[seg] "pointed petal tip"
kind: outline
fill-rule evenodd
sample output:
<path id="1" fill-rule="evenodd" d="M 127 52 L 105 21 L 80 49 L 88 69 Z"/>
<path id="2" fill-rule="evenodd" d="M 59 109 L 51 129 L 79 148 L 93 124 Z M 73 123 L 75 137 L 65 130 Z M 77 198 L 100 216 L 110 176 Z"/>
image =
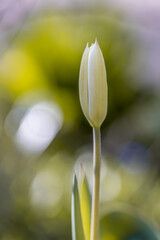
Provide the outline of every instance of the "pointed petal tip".
<path id="1" fill-rule="evenodd" d="M 98 41 L 96 36 L 95 40 L 95 44 L 99 46 Z"/>
<path id="2" fill-rule="evenodd" d="M 95 41 L 95 45 L 99 46 L 99 44 L 96 36 Z"/>
<path id="3" fill-rule="evenodd" d="M 86 48 L 87 50 L 89 47 L 89 43 L 87 41 Z"/>

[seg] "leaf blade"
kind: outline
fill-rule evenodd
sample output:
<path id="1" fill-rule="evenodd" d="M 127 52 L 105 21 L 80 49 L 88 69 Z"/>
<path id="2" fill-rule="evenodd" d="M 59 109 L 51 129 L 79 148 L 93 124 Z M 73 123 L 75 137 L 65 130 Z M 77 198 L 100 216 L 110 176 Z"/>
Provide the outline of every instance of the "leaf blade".
<path id="1" fill-rule="evenodd" d="M 82 220 L 84 231 L 85 236 L 86 240 L 90 240 L 90 234 L 91 218 L 91 195 L 89 189 L 89 185 L 85 173 L 84 175 L 81 183 L 80 194 L 80 200 L 81 208 Z"/>
<path id="2" fill-rule="evenodd" d="M 78 184 L 76 174 L 74 174 L 73 179 L 73 189 L 72 194 L 71 211 L 71 215 L 72 233 L 72 240 L 85 240 L 84 232 L 83 228 L 81 212 L 80 203 L 79 193 L 78 188 Z"/>

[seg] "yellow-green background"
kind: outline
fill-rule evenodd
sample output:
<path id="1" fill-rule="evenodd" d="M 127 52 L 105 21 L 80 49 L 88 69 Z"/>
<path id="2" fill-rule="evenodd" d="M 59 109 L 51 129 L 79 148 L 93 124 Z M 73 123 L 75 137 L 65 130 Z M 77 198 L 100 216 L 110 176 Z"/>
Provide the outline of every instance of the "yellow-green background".
<path id="1" fill-rule="evenodd" d="M 80 8 L 65 10 L 43 9 L 33 12 L 29 11 L 26 15 L 9 27 L 1 30 L 1 34 L 4 38 L 0 45 L 1 50 L 0 57 L 0 239 L 5 240 L 29 240 L 71 239 L 70 212 L 70 203 L 72 187 L 72 174 L 75 168 L 78 173 L 82 162 L 91 186 L 92 140 L 92 130 L 83 115 L 80 106 L 78 92 L 78 79 L 81 57 L 87 43 L 91 44 L 97 38 L 103 53 L 106 64 L 109 97 L 108 102 L 108 115 L 102 127 L 102 151 L 103 159 L 102 170 L 100 214 L 103 218 L 102 225 L 102 240 L 141 239 L 148 240 L 136 229 L 134 219 L 126 220 L 125 214 L 116 219 L 105 217 L 108 211 L 117 209 L 126 212 L 129 204 L 139 209 L 144 219 L 156 228 L 160 226 L 160 177 L 159 173 L 160 141 L 159 137 L 160 129 L 160 115 L 159 92 L 140 83 L 145 77 L 145 70 L 140 60 L 145 51 L 141 51 L 143 43 L 139 36 L 142 31 L 127 23 L 127 17 L 117 10 L 98 6 L 91 8 Z M 63 123 L 56 136 L 43 151 L 27 153 L 16 140 L 16 134 L 21 123 L 29 110 L 37 104 L 46 102 L 58 106 L 63 116 Z M 104 225 L 109 229 L 107 234 Z M 136 211 L 132 210 L 133 216 Z M 150 82 L 154 81 L 150 77 Z M 114 228 L 115 223 L 118 227 Z"/>

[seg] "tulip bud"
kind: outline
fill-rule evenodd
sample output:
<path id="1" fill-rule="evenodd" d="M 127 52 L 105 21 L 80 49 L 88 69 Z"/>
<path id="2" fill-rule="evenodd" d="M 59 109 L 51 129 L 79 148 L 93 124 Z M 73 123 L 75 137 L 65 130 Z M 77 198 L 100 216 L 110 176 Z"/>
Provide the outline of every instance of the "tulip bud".
<path id="1" fill-rule="evenodd" d="M 91 47 L 88 47 L 88 43 L 82 57 L 80 69 L 79 82 L 79 93 L 81 106 L 84 114 L 87 119 L 91 125 L 91 126 L 96 127 L 100 127 L 106 116 L 107 112 L 108 98 L 107 100 L 108 92 L 106 76 L 106 71 L 104 59 L 100 48 L 98 44 L 97 39 L 94 44 L 91 45 Z"/>

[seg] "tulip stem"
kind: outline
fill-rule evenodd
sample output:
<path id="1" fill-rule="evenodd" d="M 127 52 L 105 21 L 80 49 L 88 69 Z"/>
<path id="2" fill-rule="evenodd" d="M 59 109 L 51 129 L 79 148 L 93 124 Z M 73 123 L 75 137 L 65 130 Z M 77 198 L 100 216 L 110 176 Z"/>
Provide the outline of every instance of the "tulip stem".
<path id="1" fill-rule="evenodd" d="M 93 128 L 93 183 L 92 200 L 92 204 L 91 223 L 91 229 L 90 240 L 98 240 L 99 230 L 99 200 L 100 182 L 100 174 L 101 156 L 101 143 L 100 128 Z"/>

